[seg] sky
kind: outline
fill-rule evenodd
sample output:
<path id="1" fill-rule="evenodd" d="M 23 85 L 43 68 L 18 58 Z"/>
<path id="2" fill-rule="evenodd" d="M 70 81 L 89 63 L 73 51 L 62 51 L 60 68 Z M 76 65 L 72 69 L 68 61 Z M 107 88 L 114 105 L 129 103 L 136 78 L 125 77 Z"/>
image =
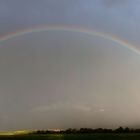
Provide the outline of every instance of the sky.
<path id="1" fill-rule="evenodd" d="M 118 44 L 112 41 L 99 36 L 91 35 L 85 33 L 67 30 L 51 30 L 25 34 L 11 38 L 4 41 L 0 41 L 0 125 L 0 131 L 6 131 L 26 129 L 69 128 L 91 127 L 95 128 L 99 127 L 114 128 L 121 126 L 136 127 L 140 127 L 140 115 L 139 111 L 140 101 L 140 55 L 129 49 L 121 44 Z M 58 0 L 0 0 L 0 38 L 20 30 L 44 26 L 60 26 L 82 28 L 105 33 L 119 38 L 128 42 L 139 50 L 140 40 L 140 1 L 138 0 Z"/>

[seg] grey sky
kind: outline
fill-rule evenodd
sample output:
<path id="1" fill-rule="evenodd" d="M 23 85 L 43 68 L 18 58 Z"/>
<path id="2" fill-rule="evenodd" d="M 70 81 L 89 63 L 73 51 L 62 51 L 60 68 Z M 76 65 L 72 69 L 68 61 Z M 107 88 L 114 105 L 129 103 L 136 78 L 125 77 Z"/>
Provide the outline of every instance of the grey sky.
<path id="1" fill-rule="evenodd" d="M 139 126 L 140 118 L 139 108 L 140 104 L 139 84 L 140 82 L 140 56 L 122 46 L 105 39 L 80 33 L 64 31 L 49 31 L 47 32 L 42 32 L 20 36 L 0 43 L 0 66 L 1 64 L 0 74 L 0 130 L 34 129 L 57 128 L 59 127 L 64 128 L 75 127 L 73 128 L 86 127 L 117 127 L 121 125 L 126 126 Z M 12 32 L 36 26 L 51 25 L 69 25 L 78 26 L 95 30 L 117 36 L 121 39 L 129 42 L 139 48 L 140 41 L 139 37 L 140 35 L 140 0 L 52 0 L 0 0 L 0 37 Z"/>

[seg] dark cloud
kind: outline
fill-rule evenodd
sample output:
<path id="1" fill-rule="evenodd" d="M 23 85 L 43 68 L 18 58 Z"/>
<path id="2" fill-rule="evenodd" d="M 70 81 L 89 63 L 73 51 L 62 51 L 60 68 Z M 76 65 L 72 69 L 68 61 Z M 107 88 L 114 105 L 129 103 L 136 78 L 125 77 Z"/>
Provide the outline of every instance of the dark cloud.
<path id="1" fill-rule="evenodd" d="M 113 6 L 117 6 L 122 5 L 124 6 L 124 3 L 126 6 L 129 2 L 129 0 L 100 0 L 103 1 L 104 4 L 109 7 Z"/>

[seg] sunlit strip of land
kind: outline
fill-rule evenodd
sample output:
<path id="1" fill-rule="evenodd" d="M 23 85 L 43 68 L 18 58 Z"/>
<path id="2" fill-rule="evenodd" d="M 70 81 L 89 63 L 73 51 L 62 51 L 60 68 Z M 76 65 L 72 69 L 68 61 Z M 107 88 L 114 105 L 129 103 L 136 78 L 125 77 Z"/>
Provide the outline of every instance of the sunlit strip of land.
<path id="1" fill-rule="evenodd" d="M 19 131 L 6 132 L 0 132 L 0 136 L 8 136 L 17 135 L 21 135 L 28 134 L 32 132 L 31 130 L 17 130 Z"/>
<path id="2" fill-rule="evenodd" d="M 19 135 L 24 135 L 29 134 L 33 132 L 36 132 L 38 130 L 17 130 L 19 131 L 14 131 L 4 132 L 0 132 L 0 136 L 6 136 Z M 64 129 L 47 129 L 47 131 L 55 132 L 59 132 L 63 130 Z"/>

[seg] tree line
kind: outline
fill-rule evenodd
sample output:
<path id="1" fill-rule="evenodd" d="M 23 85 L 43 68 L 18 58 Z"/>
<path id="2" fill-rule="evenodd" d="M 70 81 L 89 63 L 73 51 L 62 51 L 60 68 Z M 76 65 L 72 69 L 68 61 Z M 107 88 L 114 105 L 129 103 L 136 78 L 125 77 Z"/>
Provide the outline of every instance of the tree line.
<path id="1" fill-rule="evenodd" d="M 85 134 L 100 133 L 140 133 L 140 129 L 134 129 L 126 127 L 127 128 L 120 127 L 116 129 L 99 128 L 95 129 L 89 128 L 85 128 L 75 129 L 71 128 L 64 130 L 57 131 L 53 130 L 41 130 L 33 131 L 32 134 Z"/>

